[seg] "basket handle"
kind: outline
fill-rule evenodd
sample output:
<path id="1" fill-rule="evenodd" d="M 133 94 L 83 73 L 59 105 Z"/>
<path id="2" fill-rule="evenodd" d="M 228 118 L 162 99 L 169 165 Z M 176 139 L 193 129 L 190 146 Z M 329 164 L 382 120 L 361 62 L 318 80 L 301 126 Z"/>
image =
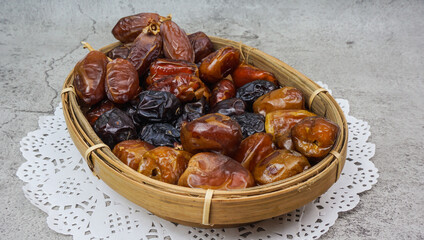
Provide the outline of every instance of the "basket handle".
<path id="1" fill-rule="evenodd" d="M 106 144 L 102 143 L 100 143 L 95 145 L 94 145 L 88 148 L 85 152 L 84 156 L 86 160 L 87 164 L 92 172 L 93 172 L 93 174 L 97 176 L 94 171 L 94 163 L 92 158 L 91 157 L 92 152 L 98 149 L 103 148 L 109 148 Z"/>
<path id="2" fill-rule="evenodd" d="M 327 92 L 329 91 L 323 88 L 319 88 L 317 89 L 311 94 L 309 98 L 308 105 L 309 109 L 312 109 L 312 105 L 314 100 L 319 93 L 323 92 Z"/>
<path id="3" fill-rule="evenodd" d="M 210 189 L 207 189 L 205 196 L 204 204 L 203 209 L 203 211 L 202 224 L 205 225 L 213 226 L 213 224 L 210 224 L 210 211 L 214 190 Z"/>
<path id="4" fill-rule="evenodd" d="M 335 157 L 337 166 L 336 178 L 335 182 L 337 182 L 340 176 L 342 170 L 341 163 L 341 154 L 338 152 L 334 150 L 330 151 L 329 154 L 331 154 Z"/>

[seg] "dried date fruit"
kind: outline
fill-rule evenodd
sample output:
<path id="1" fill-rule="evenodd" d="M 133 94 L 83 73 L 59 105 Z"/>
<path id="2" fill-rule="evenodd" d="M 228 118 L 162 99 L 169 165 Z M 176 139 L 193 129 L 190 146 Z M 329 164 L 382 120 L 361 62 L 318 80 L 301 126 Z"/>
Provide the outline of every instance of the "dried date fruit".
<path id="1" fill-rule="evenodd" d="M 136 115 L 139 121 L 150 122 L 170 122 L 178 117 L 181 113 L 181 103 L 179 99 L 174 95 L 168 92 L 147 90 L 140 93 L 137 98 L 138 98 L 136 105 L 137 111 Z"/>
<path id="2" fill-rule="evenodd" d="M 168 20 L 163 22 L 160 26 L 160 32 L 162 36 L 163 40 L 163 50 L 166 57 L 172 59 L 178 59 L 185 60 L 190 62 L 194 62 L 195 58 L 194 51 L 192 46 L 185 31 L 181 28 L 174 22 L 172 20 Z"/>
<path id="3" fill-rule="evenodd" d="M 231 75 L 233 80 L 236 87 L 239 88 L 243 86 L 248 83 L 252 82 L 256 80 L 263 80 L 268 81 L 274 84 L 275 85 L 279 84 L 278 83 L 275 77 L 272 73 L 265 71 L 248 64 L 242 63 L 231 73 Z"/>
<path id="4" fill-rule="evenodd" d="M 232 99 L 227 99 L 219 102 L 213 107 L 211 108 L 210 113 L 219 113 L 227 116 L 238 115 L 245 113 L 246 105 L 241 99 L 235 98 L 230 98 Z"/>
<path id="5" fill-rule="evenodd" d="M 154 148 L 154 146 L 144 141 L 138 140 L 127 140 L 119 143 L 113 148 L 113 152 L 116 157 L 131 168 L 137 171 L 140 165 L 140 162 L 144 153 Z"/>
<path id="6" fill-rule="evenodd" d="M 101 115 L 95 123 L 94 126 L 94 130 L 101 140 L 112 149 L 116 144 L 123 141 L 137 138 L 137 134 L 136 129 L 130 118 L 122 110 L 115 108 Z"/>
<path id="7" fill-rule="evenodd" d="M 142 174 L 154 179 L 164 182 L 172 184 L 177 184 L 179 179 L 181 175 L 185 170 L 190 159 L 192 155 L 186 151 L 178 150 L 174 149 L 170 147 L 157 147 L 145 153 L 142 158 L 138 171 Z"/>
<path id="8" fill-rule="evenodd" d="M 148 26 L 153 22 L 159 22 L 160 18 L 160 15 L 155 13 L 140 13 L 135 15 L 125 17 L 120 19 L 114 27 L 112 33 L 116 39 L 124 43 L 128 43 L 133 42 L 142 31 L 142 30 Z"/>
<path id="9" fill-rule="evenodd" d="M 116 107 L 115 106 L 110 100 L 106 100 L 92 107 L 85 115 L 86 118 L 92 127 L 95 123 L 100 116 L 104 113 Z"/>
<path id="10" fill-rule="evenodd" d="M 181 128 L 182 124 L 193 121 L 194 120 L 204 115 L 208 112 L 209 107 L 207 103 L 206 97 L 202 97 L 199 101 L 194 102 L 185 104 L 182 113 L 180 117 L 175 121 L 174 125 L 179 131 Z"/>
<path id="11" fill-rule="evenodd" d="M 131 46 L 133 44 L 126 44 L 124 45 L 118 46 L 114 48 L 110 51 L 107 54 L 108 57 L 112 59 L 122 58 L 123 59 L 127 59 L 130 52 Z"/>
<path id="12" fill-rule="evenodd" d="M 190 74 L 179 74 L 177 75 L 166 76 L 160 80 L 155 82 L 148 87 L 148 90 L 159 91 L 164 91 L 169 92 L 175 95 L 180 101 L 184 103 L 198 100 L 203 97 L 210 98 L 210 91 L 207 87 L 199 78 L 194 75 Z"/>
<path id="13" fill-rule="evenodd" d="M 295 149 L 301 153 L 309 159 L 312 163 L 316 163 L 323 158 L 329 153 L 333 146 L 336 140 L 339 133 L 339 128 L 337 125 L 326 119 L 321 117 L 307 117 L 299 122 L 292 128 L 291 133 L 293 142 Z"/>
<path id="14" fill-rule="evenodd" d="M 253 176 L 257 183 L 262 185 L 274 182 L 288 178 L 302 172 L 306 169 L 310 167 L 308 160 L 302 155 L 296 151 L 288 150 L 276 150 L 270 154 L 265 158 L 258 164 L 256 166 L 253 172 Z"/>
<path id="15" fill-rule="evenodd" d="M 133 105 L 128 103 L 123 106 L 120 107 L 120 109 L 124 111 L 131 119 L 137 130 L 137 132 L 139 132 L 146 122 L 137 118 L 137 110 L 136 105 Z"/>
<path id="16" fill-rule="evenodd" d="M 236 154 L 234 159 L 242 164 L 242 166 L 252 172 L 258 163 L 268 155 L 274 151 L 273 138 L 271 134 L 263 133 L 255 133 L 242 141 Z"/>
<path id="17" fill-rule="evenodd" d="M 180 142 L 180 132 L 171 125 L 172 124 L 166 123 L 156 123 L 154 124 L 149 124 L 144 127 L 143 128 L 139 135 L 141 139 L 147 142 L 156 146 L 168 146 L 172 147 Z"/>
<path id="18" fill-rule="evenodd" d="M 133 65 L 128 61 L 124 59 L 119 58 L 112 61 L 107 64 L 107 69 L 105 85 L 106 93 L 108 99 L 116 103 L 122 104 L 127 102 L 134 98 L 139 92 L 139 80 L 137 72 Z"/>
<path id="19" fill-rule="evenodd" d="M 230 190 L 231 189 L 242 189 L 254 186 L 254 181 L 252 175 L 248 170 L 241 166 L 241 164 L 227 156 L 218 153 L 205 152 L 199 153 L 193 156 L 190 160 L 187 168 L 181 176 L 178 182 L 178 185 L 194 188 Z"/>
<path id="20" fill-rule="evenodd" d="M 233 120 L 229 117 L 218 113 L 213 113 L 205 115 L 182 126 L 181 131 L 181 141 L 183 149 L 193 154 L 204 151 L 213 151 L 221 153 L 228 156 L 234 155 L 242 139 L 241 130 L 237 122 Z"/>
<path id="21" fill-rule="evenodd" d="M 305 109 L 304 105 L 304 98 L 302 92 L 297 89 L 293 87 L 285 87 L 280 89 L 274 90 L 260 97 L 254 102 L 253 106 L 253 110 L 255 113 L 259 113 L 265 116 L 269 112 L 286 109 Z"/>
<path id="22" fill-rule="evenodd" d="M 195 55 L 195 63 L 202 62 L 200 61 L 214 51 L 214 48 L 212 43 L 208 36 L 204 33 L 199 31 L 195 33 L 188 35 L 189 40 L 193 48 Z"/>
<path id="23" fill-rule="evenodd" d="M 170 59 L 158 59 L 150 65 L 150 71 L 149 75 L 146 80 L 146 85 L 150 85 L 157 81 L 161 79 L 165 76 L 181 74 L 190 74 L 194 75 L 198 77 L 199 75 L 198 66 L 193 63 L 184 60 Z"/>
<path id="24" fill-rule="evenodd" d="M 208 83 L 213 84 L 224 78 L 234 70 L 238 65 L 240 61 L 240 52 L 236 49 L 232 47 L 224 47 L 210 54 L 202 60 L 202 62 L 199 68 L 200 74 L 200 78 L 204 81 Z"/>
<path id="25" fill-rule="evenodd" d="M 257 80 L 252 82 L 248 83 L 237 89 L 236 96 L 238 98 L 242 99 L 246 103 L 248 110 L 252 109 L 253 104 L 257 99 L 263 95 L 279 88 L 277 86 L 271 82 L 263 80 Z"/>
<path id="26" fill-rule="evenodd" d="M 274 142 L 277 146 L 280 149 L 295 150 L 292 139 L 291 132 L 292 131 L 289 131 L 281 134 L 280 133 L 275 135 L 274 136 Z"/>
<path id="27" fill-rule="evenodd" d="M 162 47 L 162 38 L 160 34 L 155 34 L 147 32 L 142 32 L 134 41 L 131 48 L 128 56 L 128 60 L 133 64 L 137 71 L 140 77 L 141 76 L 145 75 L 149 69 L 150 64 L 154 61 L 161 55 Z"/>
<path id="28" fill-rule="evenodd" d="M 106 75 L 106 66 L 108 62 L 107 58 L 105 54 L 99 51 L 92 51 L 87 54 L 85 58 L 78 62 L 75 67 L 74 74 L 74 84 L 76 93 L 81 100 L 86 104 L 91 106 L 99 102 L 106 96 L 104 87 Z"/>
<path id="29" fill-rule="evenodd" d="M 290 132 L 292 127 L 303 119 L 307 117 L 315 116 L 317 115 L 306 110 L 292 110 L 277 110 L 266 114 L 265 121 L 265 129 L 267 133 L 274 135 L 279 134 L 283 134 L 287 132 Z"/>
<path id="30" fill-rule="evenodd" d="M 253 134 L 261 132 L 264 132 L 265 130 L 264 124 L 265 118 L 263 115 L 254 113 L 246 112 L 244 113 L 239 115 L 235 115 L 231 116 L 231 118 L 238 122 L 239 126 L 240 125 L 243 137 L 244 138 L 245 138 Z"/>
<path id="31" fill-rule="evenodd" d="M 234 98 L 236 94 L 236 89 L 233 82 L 231 80 L 227 79 L 223 79 L 216 84 L 212 91 L 212 94 L 210 100 L 210 105 L 213 107 L 217 103 L 223 100 Z"/>

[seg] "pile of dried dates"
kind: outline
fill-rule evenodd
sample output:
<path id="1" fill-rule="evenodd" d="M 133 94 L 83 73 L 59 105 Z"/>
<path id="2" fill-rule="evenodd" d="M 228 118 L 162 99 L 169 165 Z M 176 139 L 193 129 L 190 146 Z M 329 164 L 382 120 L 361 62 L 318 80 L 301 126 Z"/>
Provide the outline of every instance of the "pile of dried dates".
<path id="1" fill-rule="evenodd" d="M 111 32 L 122 44 L 105 54 L 92 49 L 76 66 L 74 73 L 74 85 L 80 105 L 86 108 L 85 116 L 98 135 L 121 161 L 136 171 L 154 179 L 168 183 L 195 188 L 214 189 L 239 189 L 270 183 L 291 177 L 309 168 L 325 157 L 332 148 L 340 130 L 336 124 L 305 109 L 305 100 L 301 91 L 291 86 L 279 86 L 276 77 L 271 73 L 257 68 L 241 60 L 240 50 L 229 46 L 215 50 L 211 41 L 205 33 L 197 32 L 189 35 L 169 17 L 163 17 L 155 13 L 142 13 L 120 19 Z"/>

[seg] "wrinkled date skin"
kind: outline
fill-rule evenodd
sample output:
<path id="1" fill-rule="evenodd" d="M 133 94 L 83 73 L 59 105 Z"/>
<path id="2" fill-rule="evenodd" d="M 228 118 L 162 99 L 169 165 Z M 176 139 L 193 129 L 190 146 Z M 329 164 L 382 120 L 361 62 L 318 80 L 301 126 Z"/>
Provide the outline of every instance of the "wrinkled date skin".
<path id="1" fill-rule="evenodd" d="M 162 38 L 160 34 L 155 35 L 150 33 L 145 33 L 143 32 L 137 37 L 131 47 L 130 52 L 128 56 L 128 61 L 130 61 L 136 69 L 139 75 L 142 76 L 148 72 L 150 64 L 154 61 L 161 55 L 162 47 Z"/>
<path id="2" fill-rule="evenodd" d="M 194 62 L 195 56 L 193 48 L 189 40 L 187 35 L 183 29 L 178 26 L 175 22 L 169 20 L 163 22 L 160 26 L 160 32 L 162 36 L 163 40 L 163 50 L 166 57 L 172 59 L 178 59 L 185 60 L 190 62 Z"/>
<path id="3" fill-rule="evenodd" d="M 133 65 L 125 59 L 118 58 L 107 64 L 107 69 L 106 80 L 105 84 L 106 94 L 109 100 L 116 103 L 122 104 L 127 102 L 134 98 L 139 92 L 139 80 L 137 72 Z"/>
<path id="4" fill-rule="evenodd" d="M 179 144 L 180 142 L 180 132 L 170 124 L 168 123 L 156 123 L 154 124 L 149 124 L 145 126 L 142 130 L 139 135 L 141 139 L 147 142 L 156 146 L 168 146 L 172 147 Z"/>
<path id="5" fill-rule="evenodd" d="M 235 153 L 242 139 L 241 129 L 237 122 L 233 120 L 229 117 L 218 113 L 214 113 L 205 115 L 182 126 L 181 131 L 181 141 L 183 149 L 193 154 L 204 151 L 213 151 L 221 153 L 228 156 L 233 156 Z"/>
<path id="6" fill-rule="evenodd" d="M 273 138 L 271 134 L 263 133 L 255 133 L 242 141 L 240 145 L 236 155 L 235 155 L 234 159 L 242 164 L 242 166 L 252 172 L 257 164 L 268 155 L 274 151 Z"/>
<path id="7" fill-rule="evenodd" d="M 160 18 L 160 15 L 155 13 L 141 13 L 134 15 L 125 17 L 120 19 L 114 27 L 112 33 L 116 39 L 124 43 L 129 43 L 133 42 L 142 31 L 146 27 L 153 22 L 159 22 Z"/>
<path id="8" fill-rule="evenodd" d="M 122 58 L 123 59 L 127 59 L 130 52 L 131 46 L 133 44 L 128 44 L 124 45 L 116 47 L 107 53 L 107 56 L 112 59 Z"/>
<path id="9" fill-rule="evenodd" d="M 317 115 L 306 110 L 277 110 L 266 114 L 265 121 L 265 128 L 266 132 L 273 135 L 278 134 L 283 134 L 290 131 L 292 127 L 303 119 L 307 117 L 315 116 Z"/>
<path id="10" fill-rule="evenodd" d="M 216 84 L 212 91 L 212 94 L 210 100 L 210 106 L 212 107 L 216 105 L 219 102 L 227 99 L 234 98 L 236 94 L 236 89 L 234 84 L 231 80 L 227 79 L 223 79 Z"/>
<path id="11" fill-rule="evenodd" d="M 263 115 L 254 113 L 246 112 L 244 113 L 239 115 L 235 115 L 231 116 L 231 118 L 237 121 L 241 128 L 242 132 L 243 138 L 245 138 L 253 134 L 266 131 L 265 130 L 264 123 L 265 119 Z"/>
<path id="12" fill-rule="evenodd" d="M 161 79 L 166 76 L 172 75 L 185 74 L 190 74 L 194 75 L 198 77 L 199 75 L 198 66 L 193 63 L 184 60 L 166 59 L 158 59 L 150 65 L 150 75 L 146 78 L 146 83 L 148 86 Z"/>
<path id="13" fill-rule="evenodd" d="M 148 151 L 153 149 L 155 147 L 154 146 L 144 141 L 138 140 L 127 140 L 117 144 L 113 149 L 113 152 L 118 159 L 119 159 L 125 164 L 136 171 L 138 170 L 143 154 Z"/>
<path id="14" fill-rule="evenodd" d="M 110 100 L 106 100 L 94 106 L 85 114 L 86 119 L 87 119 L 91 126 L 94 126 L 95 123 L 100 116 L 104 113 L 116 107 L 115 106 Z"/>
<path id="15" fill-rule="evenodd" d="M 123 141 L 137 138 L 136 128 L 129 117 L 121 109 L 115 108 L 101 115 L 95 123 L 94 130 L 101 140 L 112 149 L 116 144 Z"/>
<path id="16" fill-rule="evenodd" d="M 158 147 L 145 153 L 142 158 L 138 171 L 142 174 L 154 179 L 164 182 L 172 184 L 177 184 L 179 179 L 181 175 L 185 170 L 190 159 L 192 155 L 186 151 L 178 150 L 174 149 L 170 147 Z"/>
<path id="17" fill-rule="evenodd" d="M 295 125 L 292 129 L 291 133 L 293 142 L 295 149 L 301 153 L 309 159 L 312 163 L 316 163 L 323 158 L 329 153 L 333 146 L 336 140 L 339 133 L 339 128 L 337 125 L 326 119 L 321 117 L 307 117 L 302 120 Z"/>
<path id="18" fill-rule="evenodd" d="M 194 188 L 229 190 L 232 189 L 242 189 L 254 186 L 254 180 L 250 172 L 239 163 L 231 158 L 218 153 L 204 152 L 195 155 L 191 158 L 186 169 L 178 181 L 178 185 Z"/>
<path id="19" fill-rule="evenodd" d="M 277 89 L 278 89 L 277 85 L 274 84 L 268 81 L 262 80 L 258 80 L 248 83 L 237 89 L 236 96 L 238 98 L 242 99 L 246 104 L 249 110 L 252 109 L 253 104 L 257 99 L 265 94 Z"/>
<path id="20" fill-rule="evenodd" d="M 81 100 L 86 104 L 91 106 L 101 101 L 105 96 L 105 87 L 104 87 L 106 75 L 106 67 L 108 62 L 107 58 L 105 54 L 99 51 L 92 51 L 87 54 L 85 58 L 78 62 L 75 67 L 74 76 L 74 84 L 76 93 Z"/>
<path id="21" fill-rule="evenodd" d="M 188 37 L 193 48 L 195 55 L 195 63 L 202 62 L 200 61 L 214 51 L 214 48 L 212 43 L 208 36 L 204 33 L 199 31 L 195 33 L 188 35 Z"/>
<path id="22" fill-rule="evenodd" d="M 270 183 L 285 179 L 300 173 L 309 168 L 310 164 L 306 158 L 298 152 L 290 150 L 276 150 L 270 154 L 265 158 L 258 164 L 256 166 L 253 172 L 253 175 L 256 182 L 261 185 Z"/>
<path id="23" fill-rule="evenodd" d="M 209 84 L 213 84 L 224 78 L 234 70 L 238 65 L 240 61 L 240 52 L 236 49 L 232 47 L 224 47 L 210 54 L 202 60 L 202 62 L 199 68 L 200 74 L 201 79 Z"/>
<path id="24" fill-rule="evenodd" d="M 260 114 L 265 115 L 270 112 L 278 110 L 291 109 L 305 109 L 304 98 L 302 92 L 297 89 L 293 87 L 285 87 L 272 91 L 260 97 L 254 102 L 253 107 L 253 111 Z"/>
<path id="25" fill-rule="evenodd" d="M 209 107 L 207 103 L 206 97 L 202 97 L 199 101 L 194 102 L 185 104 L 183 110 L 182 115 L 176 120 L 174 124 L 177 129 L 180 130 L 182 125 L 188 122 L 190 122 L 204 115 L 208 112 Z"/>
<path id="26" fill-rule="evenodd" d="M 181 103 L 179 99 L 173 94 L 168 92 L 147 90 L 140 93 L 138 96 L 137 107 L 136 105 L 137 111 L 136 116 L 139 121 L 152 122 L 169 122 L 177 118 L 181 113 Z"/>
<path id="27" fill-rule="evenodd" d="M 199 100 L 204 96 L 205 98 L 209 99 L 210 95 L 210 91 L 204 83 L 199 78 L 194 75 L 190 74 L 180 74 L 176 75 L 167 76 L 158 81 L 155 82 L 148 87 L 148 90 L 159 91 L 164 91 L 169 92 L 175 95 L 180 101 L 184 103 Z"/>
<path id="28" fill-rule="evenodd" d="M 276 85 L 278 84 L 278 83 L 275 77 L 272 73 L 265 71 L 248 64 L 242 63 L 232 72 L 231 76 L 233 80 L 236 87 L 239 88 L 243 86 L 248 83 L 252 82 L 256 80 L 263 80 L 268 81 Z"/>
<path id="29" fill-rule="evenodd" d="M 234 98 L 230 98 L 232 99 L 227 99 L 219 102 L 213 107 L 211 108 L 210 113 L 219 113 L 228 116 L 239 115 L 244 113 L 246 108 L 246 104 L 240 99 Z"/>

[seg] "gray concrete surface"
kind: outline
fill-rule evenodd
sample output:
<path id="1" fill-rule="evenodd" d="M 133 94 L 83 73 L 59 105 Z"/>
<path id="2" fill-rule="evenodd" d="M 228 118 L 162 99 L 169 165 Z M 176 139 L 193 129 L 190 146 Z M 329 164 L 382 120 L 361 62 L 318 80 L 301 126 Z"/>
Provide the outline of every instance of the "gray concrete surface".
<path id="1" fill-rule="evenodd" d="M 314 80 L 326 82 L 336 96 L 350 100 L 351 115 L 369 122 L 372 134 L 370 141 L 376 144 L 376 154 L 372 160 L 379 169 L 380 176 L 378 184 L 371 190 L 361 195 L 361 201 L 354 210 L 341 214 L 336 223 L 321 239 L 424 239 L 424 193 L 423 139 L 424 135 L 424 1 L 304 1 L 300 2 L 256 1 L 175 1 L 75 1 L 10 1 L 0 0 L 0 51 L 2 56 L 0 62 L 0 153 L 1 168 L 0 173 L 0 239 L 72 239 L 47 228 L 46 214 L 26 201 L 21 188 L 23 184 L 15 175 L 17 169 L 25 160 L 19 152 L 19 141 L 29 132 L 38 128 L 38 117 L 51 114 L 60 101 L 58 93 L 66 76 L 76 62 L 87 53 L 79 45 L 80 40 L 88 41 L 96 48 L 114 41 L 110 31 L 120 17 L 144 11 L 152 11 L 165 15 L 172 12 L 175 21 L 189 32 L 201 30 L 209 34 L 244 42 L 276 57 L 286 62 Z"/>

